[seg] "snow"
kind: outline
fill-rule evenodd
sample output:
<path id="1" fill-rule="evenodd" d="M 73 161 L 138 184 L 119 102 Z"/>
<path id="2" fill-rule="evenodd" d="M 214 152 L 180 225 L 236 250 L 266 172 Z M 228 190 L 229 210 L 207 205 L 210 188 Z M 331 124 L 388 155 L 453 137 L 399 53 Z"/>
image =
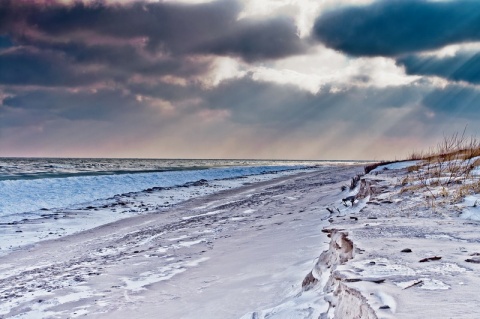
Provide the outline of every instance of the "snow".
<path id="1" fill-rule="evenodd" d="M 359 187 L 352 192 L 340 190 L 363 168 L 359 167 L 335 167 L 255 182 L 248 181 L 241 187 L 194 198 L 163 210 L 158 214 L 137 215 L 105 226 L 20 249 L 0 258 L 0 284 L 0 296 L 7 296 L 0 307 L 1 318 L 68 317 L 73 309 L 77 315 L 106 318 L 158 317 L 171 318 L 270 318 L 319 318 L 323 319 L 378 318 L 475 318 L 478 312 L 480 277 L 478 226 L 478 194 L 472 194 L 459 201 L 445 196 L 432 204 L 424 199 L 436 189 L 417 188 L 404 190 L 415 182 L 399 183 L 408 173 L 406 169 L 398 168 L 381 169 L 363 176 Z M 360 196 L 353 206 L 344 207 L 341 200 L 349 194 Z M 309 273 L 315 279 L 310 286 L 302 287 L 302 282 Z M 464 184 L 449 184 L 451 194 Z"/>
<path id="2" fill-rule="evenodd" d="M 2 318 L 64 317 L 81 315 L 106 318 L 158 317 L 159 312 L 165 318 L 239 318 L 250 313 L 261 314 L 265 317 L 294 318 L 322 314 L 329 306 L 319 291 L 302 291 L 301 282 L 315 262 L 315 257 L 325 246 L 321 227 L 327 223 L 328 212 L 323 208 L 331 202 L 339 200 L 341 183 L 359 169 L 354 167 L 320 168 L 315 171 L 291 176 L 284 176 L 220 193 L 195 198 L 164 210 L 161 214 L 145 214 L 121 220 L 105 226 L 53 240 L 42 242 L 35 246 L 17 250 L 0 258 L 0 277 L 10 280 L 0 280 L 0 296 L 10 296 L 3 300 L 0 309 Z M 319 198 L 319 186 L 323 195 Z M 30 305 L 39 305 L 34 310 Z"/>
<path id="3" fill-rule="evenodd" d="M 480 194 L 475 194 L 477 195 L 470 195 L 465 197 L 463 202 L 464 208 L 460 217 L 464 219 L 472 220 L 476 221 L 480 221 Z"/>
<path id="4" fill-rule="evenodd" d="M 47 210 L 43 210 L 30 214 L 21 213 L 2 217 L 3 222 L 0 226 L 0 255 L 16 249 L 21 246 L 34 244 L 42 240 L 47 240 L 66 236 L 79 231 L 83 231 L 123 219 L 142 214 L 146 214 L 156 211 L 161 211 L 186 200 L 219 192 L 223 190 L 232 189 L 250 183 L 256 183 L 269 180 L 276 177 L 287 176 L 298 173 L 298 170 L 287 170 L 276 173 L 246 176 L 236 179 L 211 180 L 207 185 L 169 188 L 146 192 L 129 193 L 115 196 L 108 200 L 101 200 L 80 204 L 73 208 Z M 22 200 L 16 194 L 9 199 L 9 195 L 5 197 L 12 205 L 15 200 Z M 196 216 L 192 216 L 185 216 L 185 221 Z M 301 169 L 305 172 L 314 171 L 311 169 Z M 156 181 L 151 175 L 147 180 Z M 33 180 L 41 184 L 45 180 Z M 94 207 L 93 209 L 85 209 L 89 206 Z M 192 210 L 204 209 L 196 207 Z M 211 206 L 215 202 L 205 205 Z M 134 174 L 135 177 L 142 174 Z M 127 175 L 119 175 L 123 178 Z M 206 211 L 207 215 L 212 213 Z"/>

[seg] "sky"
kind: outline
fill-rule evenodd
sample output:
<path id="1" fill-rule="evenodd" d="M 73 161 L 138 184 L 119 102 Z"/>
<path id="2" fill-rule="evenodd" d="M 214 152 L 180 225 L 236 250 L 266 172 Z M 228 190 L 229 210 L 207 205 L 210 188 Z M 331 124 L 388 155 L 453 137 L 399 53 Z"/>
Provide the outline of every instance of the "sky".
<path id="1" fill-rule="evenodd" d="M 57 157 L 196 158 L 319 159 L 402 159 L 412 153 L 434 146 L 445 137 L 466 129 L 468 135 L 477 136 L 480 131 L 480 1 L 462 0 L 443 1 L 409 0 L 228 0 L 138 1 L 0 0 L 0 156 Z"/>

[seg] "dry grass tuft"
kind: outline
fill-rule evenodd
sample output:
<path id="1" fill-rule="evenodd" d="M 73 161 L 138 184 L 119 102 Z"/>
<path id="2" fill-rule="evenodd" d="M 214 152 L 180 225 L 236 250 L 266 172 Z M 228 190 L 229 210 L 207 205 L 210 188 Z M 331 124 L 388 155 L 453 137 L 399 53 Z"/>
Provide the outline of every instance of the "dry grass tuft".
<path id="1" fill-rule="evenodd" d="M 410 155 L 409 159 L 423 161 L 419 164 L 408 168 L 408 173 L 407 178 L 401 181 L 402 188 L 401 192 L 418 191 L 422 190 L 428 192 L 426 198 L 428 205 L 433 207 L 437 199 L 441 198 L 445 199 L 449 198 L 454 202 L 459 202 L 468 194 L 480 192 L 480 181 L 474 176 L 472 176 L 472 170 L 480 165 L 480 141 L 473 137 L 467 138 L 464 130 L 462 134 L 457 133 L 449 137 L 445 137 L 435 148 L 422 153 L 415 152 Z"/>

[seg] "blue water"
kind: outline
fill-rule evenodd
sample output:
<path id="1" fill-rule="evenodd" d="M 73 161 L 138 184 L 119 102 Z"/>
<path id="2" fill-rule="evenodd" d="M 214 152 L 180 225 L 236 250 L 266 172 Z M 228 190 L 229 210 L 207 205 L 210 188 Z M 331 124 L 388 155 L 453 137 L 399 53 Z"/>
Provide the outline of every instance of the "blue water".
<path id="1" fill-rule="evenodd" d="M 290 170 L 296 170 L 317 165 L 326 164 L 324 162 L 228 160 L 162 160 L 140 159 L 64 159 L 0 158 L 0 217 L 9 215 L 40 211 L 42 209 L 53 209 L 66 208 L 75 205 L 87 204 L 96 200 L 106 199 L 118 194 L 123 194 L 133 192 L 139 192 L 152 187 L 173 187 L 203 179 L 208 181 Z"/>

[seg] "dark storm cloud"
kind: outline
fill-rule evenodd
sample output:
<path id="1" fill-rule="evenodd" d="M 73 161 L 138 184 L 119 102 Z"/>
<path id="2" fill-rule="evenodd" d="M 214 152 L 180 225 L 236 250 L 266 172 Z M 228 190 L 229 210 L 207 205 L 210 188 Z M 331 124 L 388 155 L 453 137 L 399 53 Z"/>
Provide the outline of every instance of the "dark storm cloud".
<path id="1" fill-rule="evenodd" d="M 103 3 L 89 4 L 78 2 L 70 6 L 63 6 L 59 5 L 48 7 L 38 10 L 33 10 L 32 14 L 27 14 L 25 20 L 29 24 L 48 34 L 57 35 L 68 35 L 79 32 L 88 32 L 94 34 L 126 39 L 141 37 L 146 37 L 150 47 L 178 53 L 188 51 L 189 47 L 195 46 L 197 42 L 223 31 L 233 24 L 239 11 L 239 5 L 234 1 L 221 1 L 198 5 L 185 5 L 177 4 L 136 2 L 123 5 L 118 4 L 108 5 Z"/>
<path id="2" fill-rule="evenodd" d="M 13 45 L 13 43 L 9 37 L 5 35 L 0 35 L 0 50 L 6 48 L 12 47 Z"/>
<path id="3" fill-rule="evenodd" d="M 211 63 L 207 61 L 198 61 L 190 59 L 186 57 L 172 57 L 168 56 L 158 57 L 152 56 L 148 53 L 135 46 L 125 44 L 119 45 L 89 44 L 71 41 L 62 43 L 48 43 L 36 41 L 34 46 L 38 48 L 42 48 L 64 54 L 71 60 L 73 64 L 86 65 L 92 64 L 104 66 L 105 68 L 103 76 L 108 79 L 108 75 L 114 77 L 118 81 L 127 79 L 133 75 L 138 74 L 147 76 L 166 75 L 188 76 L 202 74 L 208 71 L 211 67 Z"/>
<path id="4" fill-rule="evenodd" d="M 19 49 L 15 50 L 9 50 L 5 52 L 0 52 L 0 84 L 15 85 L 32 85 L 59 86 L 80 85 L 94 82 L 98 79 L 98 75 L 82 70 L 75 69 L 64 56 L 50 52 L 41 52 L 24 49 Z"/>
<path id="5" fill-rule="evenodd" d="M 42 89 L 27 91 L 17 91 L 14 95 L 7 97 L 3 100 L 3 105 L 13 110 L 14 109 L 25 111 L 27 115 L 25 121 L 30 113 L 31 118 L 43 113 L 49 119 L 62 118 L 72 120 L 112 120 L 119 114 L 131 114 L 142 111 L 144 105 L 135 99 L 135 96 L 118 90 L 110 89 L 106 89 L 95 91 L 88 91 L 73 92 L 61 89 L 52 90 Z"/>
<path id="6" fill-rule="evenodd" d="M 412 75 L 423 75 L 438 76 L 449 80 L 458 81 L 464 81 L 476 84 L 480 83 L 480 53 L 461 53 L 454 56 L 448 57 L 427 56 L 411 55 L 397 59 L 397 64 L 405 67 L 406 73 Z"/>
<path id="7" fill-rule="evenodd" d="M 199 46 L 199 51 L 207 53 L 211 53 L 219 55 L 234 55 L 239 56 L 248 61 L 252 61 L 266 59 L 279 58 L 300 53 L 305 51 L 305 45 L 299 39 L 295 25 L 290 19 L 284 18 L 276 18 L 265 21 L 240 21 L 237 28 L 228 34 L 205 44 Z"/>
<path id="8" fill-rule="evenodd" d="M 317 19 L 314 28 L 314 36 L 327 46 L 351 55 L 362 56 L 394 56 L 406 53 L 440 48 L 446 45 L 463 42 L 480 40 L 480 2 L 469 0 L 448 1 L 444 2 L 416 0 L 395 0 L 391 1 L 378 1 L 370 5 L 349 7 L 326 13 Z"/>
<path id="9" fill-rule="evenodd" d="M 0 24 L 0 31 L 12 34 L 20 41 L 25 38 L 25 30 L 33 30 L 49 36 L 69 39 L 88 36 L 92 37 L 99 36 L 128 40 L 133 39 L 145 39 L 148 49 L 152 52 L 160 52 L 174 54 L 184 54 L 207 53 L 238 56 L 246 60 L 271 59 L 298 53 L 304 49 L 298 36 L 292 20 L 275 18 L 263 21 L 244 19 L 236 21 L 241 8 L 236 1 L 227 0 L 195 5 L 136 2 L 122 5 L 118 4 L 108 5 L 104 3 L 85 4 L 80 2 L 70 5 L 62 5 L 58 4 L 41 6 L 28 2 L 3 1 L 0 5 L 0 15 L 5 18 Z"/>

